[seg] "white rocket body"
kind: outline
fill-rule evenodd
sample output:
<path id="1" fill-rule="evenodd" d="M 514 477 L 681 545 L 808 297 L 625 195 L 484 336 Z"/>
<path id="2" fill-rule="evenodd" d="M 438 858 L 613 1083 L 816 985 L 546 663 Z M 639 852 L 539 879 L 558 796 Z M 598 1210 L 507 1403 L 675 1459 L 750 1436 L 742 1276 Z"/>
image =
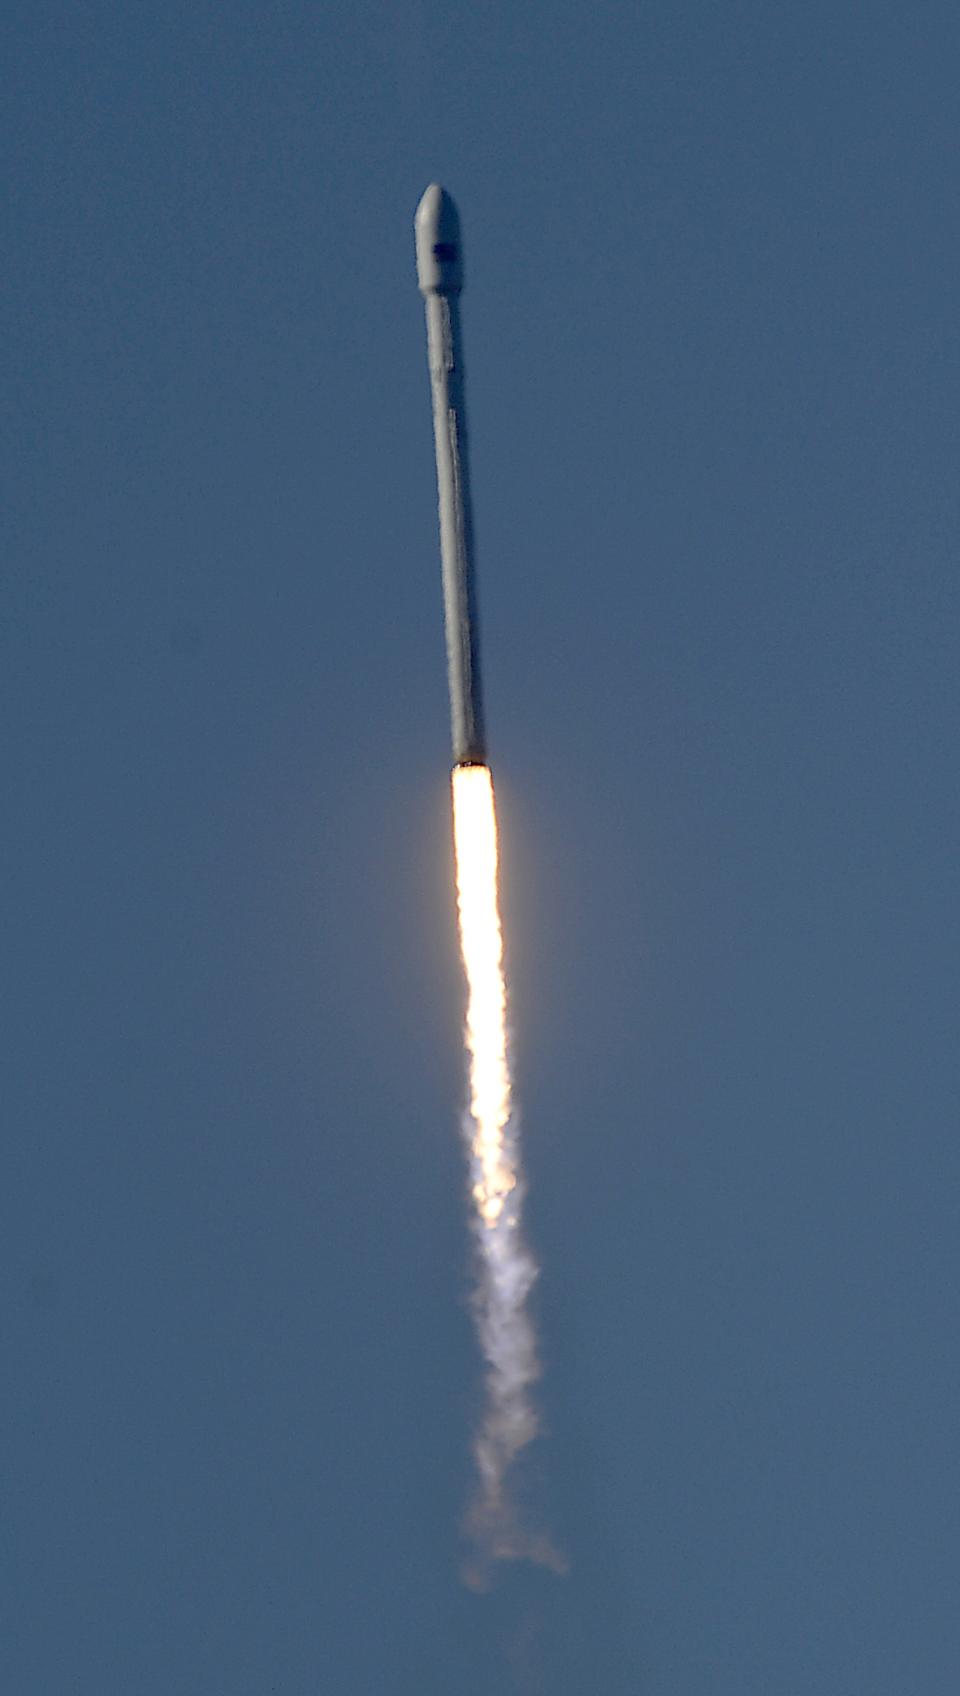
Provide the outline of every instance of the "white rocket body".
<path id="1" fill-rule="evenodd" d="M 479 646 L 473 567 L 473 540 L 459 302 L 463 273 L 458 213 L 452 198 L 438 185 L 432 184 L 422 197 L 415 218 L 418 281 L 425 303 L 438 484 L 440 536 L 453 755 L 455 765 L 487 764 L 479 662 Z"/>

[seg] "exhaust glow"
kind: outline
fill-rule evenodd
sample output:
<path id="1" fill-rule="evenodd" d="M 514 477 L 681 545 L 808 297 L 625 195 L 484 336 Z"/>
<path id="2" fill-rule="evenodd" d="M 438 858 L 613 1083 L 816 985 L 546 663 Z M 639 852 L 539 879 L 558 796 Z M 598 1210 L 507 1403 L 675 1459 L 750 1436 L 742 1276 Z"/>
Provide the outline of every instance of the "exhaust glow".
<path id="1" fill-rule="evenodd" d="M 471 1144 L 476 1166 L 473 1194 L 482 1223 L 491 1228 L 497 1225 L 509 1195 L 517 1186 L 517 1177 L 507 1152 L 504 1130 L 511 1115 L 511 1087 L 506 1044 L 506 997 L 502 966 L 502 935 L 498 907 L 498 850 L 492 779 L 487 767 L 457 767 L 452 775 L 455 847 L 461 947 L 468 988 L 466 1036 L 470 1059 L 470 1113 L 475 1129 Z"/>

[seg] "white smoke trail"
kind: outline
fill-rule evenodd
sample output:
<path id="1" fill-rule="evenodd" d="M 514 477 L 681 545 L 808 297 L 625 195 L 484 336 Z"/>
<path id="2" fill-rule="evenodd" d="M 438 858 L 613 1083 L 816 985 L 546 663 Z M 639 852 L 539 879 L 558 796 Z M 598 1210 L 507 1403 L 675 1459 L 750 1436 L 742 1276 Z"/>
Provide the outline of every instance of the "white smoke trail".
<path id="1" fill-rule="evenodd" d="M 475 1449 L 481 1487 L 467 1524 L 487 1558 L 527 1558 L 557 1567 L 560 1563 L 545 1538 L 524 1530 L 507 1490 L 507 1473 L 518 1454 L 537 1435 L 539 1424 L 530 1389 L 540 1374 L 534 1331 L 525 1303 L 538 1270 L 522 1234 L 523 1186 L 508 1057 L 502 935 L 498 902 L 498 846 L 492 775 L 487 766 L 457 766 L 452 773 L 454 832 L 461 948 L 468 990 L 466 1029 L 470 1079 L 470 1106 L 465 1123 L 470 1152 L 471 1185 L 480 1258 L 480 1279 L 475 1302 L 481 1347 L 487 1364 L 487 1405 Z"/>

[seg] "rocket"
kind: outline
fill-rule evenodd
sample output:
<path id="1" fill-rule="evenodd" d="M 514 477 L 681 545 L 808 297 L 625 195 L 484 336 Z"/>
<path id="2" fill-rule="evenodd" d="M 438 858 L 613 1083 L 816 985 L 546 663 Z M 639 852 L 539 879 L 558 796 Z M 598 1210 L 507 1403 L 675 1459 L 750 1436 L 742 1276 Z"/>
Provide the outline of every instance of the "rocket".
<path id="1" fill-rule="evenodd" d="M 421 199 L 415 217 L 418 283 L 425 305 L 438 486 L 440 539 L 453 757 L 455 766 L 487 764 L 479 662 L 479 645 L 473 563 L 473 530 L 469 475 L 459 297 L 464 280 L 458 212 L 451 196 L 438 184 L 430 184 Z"/>

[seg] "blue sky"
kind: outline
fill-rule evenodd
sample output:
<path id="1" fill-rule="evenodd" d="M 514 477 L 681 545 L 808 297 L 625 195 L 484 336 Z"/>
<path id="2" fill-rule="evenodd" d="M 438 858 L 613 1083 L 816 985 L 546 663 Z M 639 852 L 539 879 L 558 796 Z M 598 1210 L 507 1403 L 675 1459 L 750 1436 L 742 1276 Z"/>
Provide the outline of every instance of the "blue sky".
<path id="1" fill-rule="evenodd" d="M 957 966 L 956 12 L 944 5 L 462 4 L 41 4 L 7 6 L 1 60 L 9 196 L 3 289 L 5 1113 L 0 1683 L 15 1696 L 303 1696 L 326 1693 L 602 1696 L 954 1696 L 959 1676 Z M 488 726 L 499 797 L 512 1006 L 545 1369 L 540 1490 L 570 1576 L 509 1569 L 487 1596 L 459 1582 L 471 1431 L 480 1409 L 459 1122 L 464 1089 L 447 792 L 447 727 L 429 397 L 411 218 L 429 180 L 444 180 L 462 209 L 468 284 L 464 307 Z"/>

